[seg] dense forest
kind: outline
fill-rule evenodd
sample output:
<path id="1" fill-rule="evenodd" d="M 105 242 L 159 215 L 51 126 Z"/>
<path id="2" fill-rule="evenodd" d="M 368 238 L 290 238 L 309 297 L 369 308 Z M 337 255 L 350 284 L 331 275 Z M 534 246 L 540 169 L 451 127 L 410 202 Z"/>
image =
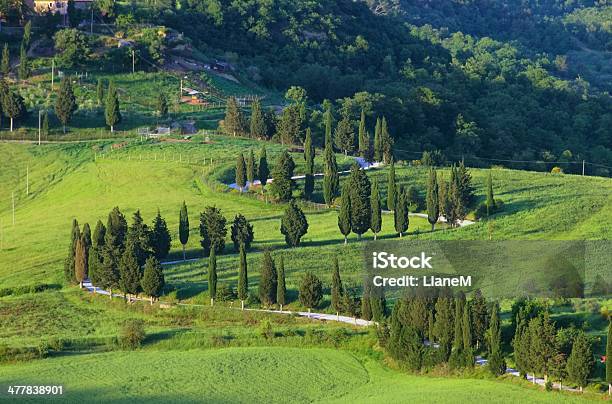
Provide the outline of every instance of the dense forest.
<path id="1" fill-rule="evenodd" d="M 311 100 L 317 103 L 326 99 L 339 100 L 339 107 L 357 121 L 362 107 L 373 126 L 374 117 L 385 115 L 396 138 L 396 149 L 407 153 L 404 157 L 414 156 L 423 149 L 442 149 L 451 158 L 480 156 L 522 160 L 587 160 L 604 164 L 612 162 L 612 105 L 608 95 L 597 93 L 584 79 L 564 80 L 555 75 L 562 61 L 555 60 L 554 53 L 527 54 L 520 43 L 503 41 L 512 37 L 511 32 L 523 32 L 527 37 L 545 39 L 545 29 L 534 23 L 538 34 L 528 33 L 519 26 L 506 30 L 490 25 L 501 20 L 492 15 L 467 13 L 455 16 L 461 25 L 440 29 L 428 24 L 417 26 L 405 22 L 405 13 L 377 13 L 375 4 L 347 1 L 230 1 L 189 1 L 175 9 L 159 1 L 148 3 L 146 8 L 135 8 L 132 12 L 143 21 L 162 20 L 167 25 L 185 33 L 199 49 L 228 57 L 247 72 L 249 78 L 266 86 L 283 89 L 296 84 L 305 88 Z M 562 16 L 571 9 L 555 6 L 556 2 L 545 2 L 536 8 L 542 13 Z M 489 28 L 475 20 L 471 25 L 483 27 L 479 30 L 469 28 L 468 18 L 487 19 Z M 499 39 L 483 36 L 488 31 L 500 32 Z M 425 23 L 430 19 L 424 6 L 420 8 Z M 553 35 L 548 43 L 561 45 L 562 41 Z M 409 3 L 401 3 L 402 10 L 408 10 Z M 488 9 L 492 14 L 498 6 Z M 519 12 L 522 8 L 511 6 Z"/>

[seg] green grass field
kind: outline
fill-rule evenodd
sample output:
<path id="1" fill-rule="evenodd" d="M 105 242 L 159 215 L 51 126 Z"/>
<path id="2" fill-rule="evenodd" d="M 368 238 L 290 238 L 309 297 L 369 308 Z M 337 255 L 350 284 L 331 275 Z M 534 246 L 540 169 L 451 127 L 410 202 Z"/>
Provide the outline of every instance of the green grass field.
<path id="1" fill-rule="evenodd" d="M 474 379 L 412 376 L 388 368 L 381 361 L 370 331 L 339 324 L 325 324 L 301 319 L 210 307 L 177 307 L 165 310 L 146 304 L 128 305 L 122 301 L 83 293 L 72 287 L 58 290 L 0 298 L 0 345 L 33 349 L 47 345 L 63 347 L 46 359 L 25 363 L 0 365 L 0 387 L 12 383 L 65 384 L 69 401 L 81 401 L 92 396 L 117 401 L 133 399 L 137 394 L 151 401 L 196 400 L 206 397 L 218 401 L 278 401 L 288 393 L 297 401 L 379 402 L 383 400 L 397 401 L 464 402 L 490 399 L 492 393 L 502 402 L 574 401 L 572 395 L 538 392 L 511 378 L 509 382 L 481 380 L 478 371 Z M 254 224 L 255 242 L 248 256 L 250 288 L 257 288 L 261 251 L 268 246 L 285 256 L 289 308 L 299 308 L 296 289 L 301 276 L 307 269 L 319 275 L 327 286 L 331 279 L 329 261 L 338 255 L 344 285 L 357 286 L 361 278 L 362 243 L 353 235 L 345 247 L 337 227 L 337 213 L 333 210 L 306 207 L 309 229 L 300 248 L 287 249 L 279 229 L 283 207 L 229 190 L 224 184 L 232 182 L 236 154 L 253 149 L 257 152 L 262 144 L 254 140 L 214 136 L 211 144 L 203 144 L 200 136 L 189 142 L 130 142 L 120 150 L 111 150 L 112 141 L 33 145 L 0 142 L 0 184 L 0 226 L 2 245 L 0 252 L 0 288 L 40 283 L 63 284 L 63 262 L 67 252 L 72 218 L 94 226 L 98 218 L 105 223 L 108 212 L 118 205 L 129 220 L 138 208 L 149 223 L 159 208 L 175 238 L 169 260 L 183 256 L 177 238 L 178 212 L 183 199 L 189 208 L 191 233 L 187 247 L 188 257 L 200 258 L 198 215 L 208 205 L 217 205 L 231 224 L 234 215 L 242 213 Z M 425 219 L 411 216 L 408 239 L 607 239 L 612 232 L 612 183 L 609 179 L 494 169 L 493 174 L 496 198 L 505 201 L 505 210 L 488 221 L 455 230 L 439 226 L 434 233 Z M 165 276 L 173 291 L 162 299 L 207 305 L 206 260 L 198 260 L 165 267 Z M 117 353 L 116 337 L 125 319 L 143 319 L 148 335 L 142 351 Z M 591 307 L 566 308 L 554 316 L 559 322 L 587 325 L 590 333 L 598 339 L 597 348 L 600 352 L 605 325 Z M 219 285 L 236 286 L 238 261 L 228 236 L 225 253 L 218 258 Z M 427 170 L 398 164 L 397 171 L 399 183 L 414 186 L 424 195 Z M 484 199 L 484 182 L 489 170 L 471 169 L 478 200 Z M 276 337 L 270 341 L 263 338 L 258 330 L 264 320 L 271 320 Z M 381 239 L 394 238 L 392 216 L 384 215 Z M 377 177 L 384 197 L 386 193 L 386 169 L 367 172 L 371 178 Z M 266 142 L 271 164 L 283 147 Z M 340 168 L 347 169 L 352 161 L 338 155 Z M 301 155 L 293 154 L 297 164 L 296 173 L 303 172 Z M 322 200 L 320 179 L 315 189 L 315 199 Z M 15 197 L 15 226 L 12 222 L 12 193 Z M 319 311 L 327 310 L 329 289 Z M 317 155 L 317 170 L 321 170 L 321 157 Z M 25 193 L 29 176 L 29 195 Z"/>
<path id="2" fill-rule="evenodd" d="M 492 400 L 491 393 L 495 392 L 495 401 L 505 403 L 528 402 L 577 402 L 582 400 L 571 396 L 554 393 L 545 394 L 516 385 L 487 380 L 442 378 L 409 376 L 382 367 L 379 363 L 347 352 L 323 349 L 269 348 L 229 348 L 231 349 L 157 352 L 118 352 L 79 356 L 77 361 L 73 356 L 42 360 L 16 367 L 1 366 L 0 385 L 21 384 L 64 385 L 65 393 L 63 398 L 71 402 L 97 400 L 124 402 L 144 399 L 151 402 L 286 402 L 290 396 L 290 402 L 361 402 L 366 403 L 385 402 L 473 402 L 477 400 Z"/>

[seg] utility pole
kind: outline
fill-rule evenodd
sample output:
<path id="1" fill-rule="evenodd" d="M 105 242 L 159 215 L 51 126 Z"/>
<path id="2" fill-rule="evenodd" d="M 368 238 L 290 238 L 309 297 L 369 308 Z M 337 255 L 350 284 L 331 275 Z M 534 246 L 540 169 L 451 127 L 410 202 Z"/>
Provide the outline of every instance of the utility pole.
<path id="1" fill-rule="evenodd" d="M 582 176 L 586 175 L 585 174 L 585 160 L 583 160 L 582 165 Z"/>
<path id="2" fill-rule="evenodd" d="M 38 144 L 40 147 L 41 143 L 41 110 L 39 110 L 38 117 Z"/>

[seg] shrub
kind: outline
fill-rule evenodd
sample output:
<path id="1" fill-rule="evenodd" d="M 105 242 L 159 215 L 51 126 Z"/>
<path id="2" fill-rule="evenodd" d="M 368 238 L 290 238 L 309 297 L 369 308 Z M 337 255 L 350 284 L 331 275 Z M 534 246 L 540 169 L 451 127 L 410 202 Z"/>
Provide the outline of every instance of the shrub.
<path id="1" fill-rule="evenodd" d="M 123 325 L 120 332 L 119 338 L 119 342 L 120 346 L 124 349 L 135 349 L 140 347 L 145 338 L 146 334 L 144 328 L 144 324 L 142 320 L 131 319 L 126 321 Z"/>
<path id="2" fill-rule="evenodd" d="M 274 338 L 274 333 L 271 322 L 270 321 L 266 319 L 261 323 L 260 330 L 260 334 L 266 339 L 270 339 Z"/>
<path id="3" fill-rule="evenodd" d="M 216 296 L 219 301 L 232 301 L 236 299 L 236 294 L 235 294 L 233 289 L 226 284 L 222 284 L 217 288 L 217 292 Z"/>
<path id="4" fill-rule="evenodd" d="M 545 383 L 545 390 L 550 392 L 551 391 L 553 390 L 553 384 L 550 380 Z"/>
<path id="5" fill-rule="evenodd" d="M 492 215 L 503 211 L 504 205 L 504 201 L 497 199 L 494 200 L 495 205 L 487 211 L 487 207 L 486 202 L 482 202 L 477 208 L 475 212 L 475 217 L 478 219 L 486 218 L 488 215 Z"/>
<path id="6" fill-rule="evenodd" d="M 557 166 L 556 166 L 551 169 L 551 174 L 563 174 L 563 169 Z"/>

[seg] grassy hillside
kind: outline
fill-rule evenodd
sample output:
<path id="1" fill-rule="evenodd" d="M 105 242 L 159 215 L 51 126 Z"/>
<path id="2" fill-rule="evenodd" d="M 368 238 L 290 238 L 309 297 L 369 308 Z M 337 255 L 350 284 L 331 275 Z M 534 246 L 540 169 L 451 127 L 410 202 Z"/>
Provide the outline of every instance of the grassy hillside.
<path id="1" fill-rule="evenodd" d="M 0 153 L 11 157 L 0 162 L 0 182 L 5 185 L 0 190 L 0 218 L 2 222 L 2 242 L 0 279 L 3 286 L 40 282 L 61 282 L 61 270 L 68 245 L 69 224 L 76 217 L 81 224 L 88 222 L 93 227 L 98 219 L 104 221 L 111 208 L 118 205 L 129 218 L 139 208 L 149 223 L 159 208 L 172 230 L 176 233 L 180 203 L 185 200 L 189 209 L 191 221 L 191 235 L 188 246 L 190 256 L 200 257 L 198 225 L 199 212 L 207 205 L 218 205 L 230 222 L 236 213 L 243 213 L 254 224 L 256 252 L 267 246 L 284 249 L 284 240 L 278 229 L 284 207 L 225 191 L 224 187 L 215 182 L 210 183 L 211 176 L 230 183 L 236 154 L 251 147 L 258 151 L 261 144 L 252 140 L 218 137 L 213 144 L 181 143 L 130 144 L 119 151 L 111 151 L 109 142 L 60 145 L 47 144 L 40 147 L 32 145 L 0 144 Z M 450 239 L 487 239 L 490 231 L 495 239 L 602 239 L 612 233 L 610 222 L 612 215 L 612 182 L 607 179 L 588 177 L 564 176 L 496 169 L 493 173 L 496 196 L 505 202 L 505 210 L 494 218 L 491 226 L 483 222 L 463 229 L 428 231 L 429 227 L 425 219 L 411 217 L 409 232 L 421 238 Z M 289 260 L 289 284 L 297 280 L 296 275 L 308 267 L 327 278 L 328 269 L 322 266 L 323 258 L 337 254 L 340 241 L 335 211 L 315 210 L 308 213 L 310 227 L 302 248 L 286 251 L 293 259 Z M 197 285 L 204 280 L 203 262 L 174 266 L 168 273 L 169 279 L 192 289 L 201 290 Z M 360 244 L 352 242 L 342 247 L 341 262 L 343 270 L 350 274 L 360 270 Z M 426 170 L 399 166 L 398 171 L 399 182 L 404 185 L 415 185 L 423 196 Z M 225 254 L 220 261 L 220 276 L 223 281 L 235 277 L 235 257 L 229 244 Z M 482 200 L 487 170 L 472 170 L 477 196 Z M 394 232 L 391 216 L 384 216 L 381 238 L 392 237 Z M 378 178 L 384 196 L 386 192 L 386 170 L 370 171 L 370 176 Z M 268 144 L 271 165 L 281 146 Z M 15 226 L 12 225 L 11 195 L 14 191 L 16 199 Z M 29 167 L 29 195 L 25 195 L 26 167 Z M 299 173 L 303 161 L 300 155 L 294 154 Z M 317 181 L 316 197 L 321 198 L 321 183 Z M 178 257 L 178 243 L 175 239 L 173 257 Z M 250 254 L 254 267 L 260 254 Z M 340 158 L 339 165 L 347 167 L 350 161 Z"/>
<path id="2" fill-rule="evenodd" d="M 477 400 L 490 400 L 493 389 L 498 398 L 495 402 L 512 403 L 519 401 L 542 402 L 580 402 L 579 398 L 553 393 L 546 395 L 532 390 L 488 380 L 474 380 L 439 378 L 420 378 L 385 369 L 378 363 L 345 352 L 324 349 L 265 348 L 194 350 L 182 352 L 124 352 L 87 355 L 75 361 L 71 357 L 43 360 L 17 367 L 2 366 L 3 375 L 0 380 L 4 384 L 64 384 L 65 397 L 72 401 L 96 399 L 126 402 L 142 398 L 152 402 L 186 401 L 241 402 L 286 402 L 289 396 L 292 402 L 357 402 L 372 403 L 384 401 L 418 402 L 473 402 Z"/>

